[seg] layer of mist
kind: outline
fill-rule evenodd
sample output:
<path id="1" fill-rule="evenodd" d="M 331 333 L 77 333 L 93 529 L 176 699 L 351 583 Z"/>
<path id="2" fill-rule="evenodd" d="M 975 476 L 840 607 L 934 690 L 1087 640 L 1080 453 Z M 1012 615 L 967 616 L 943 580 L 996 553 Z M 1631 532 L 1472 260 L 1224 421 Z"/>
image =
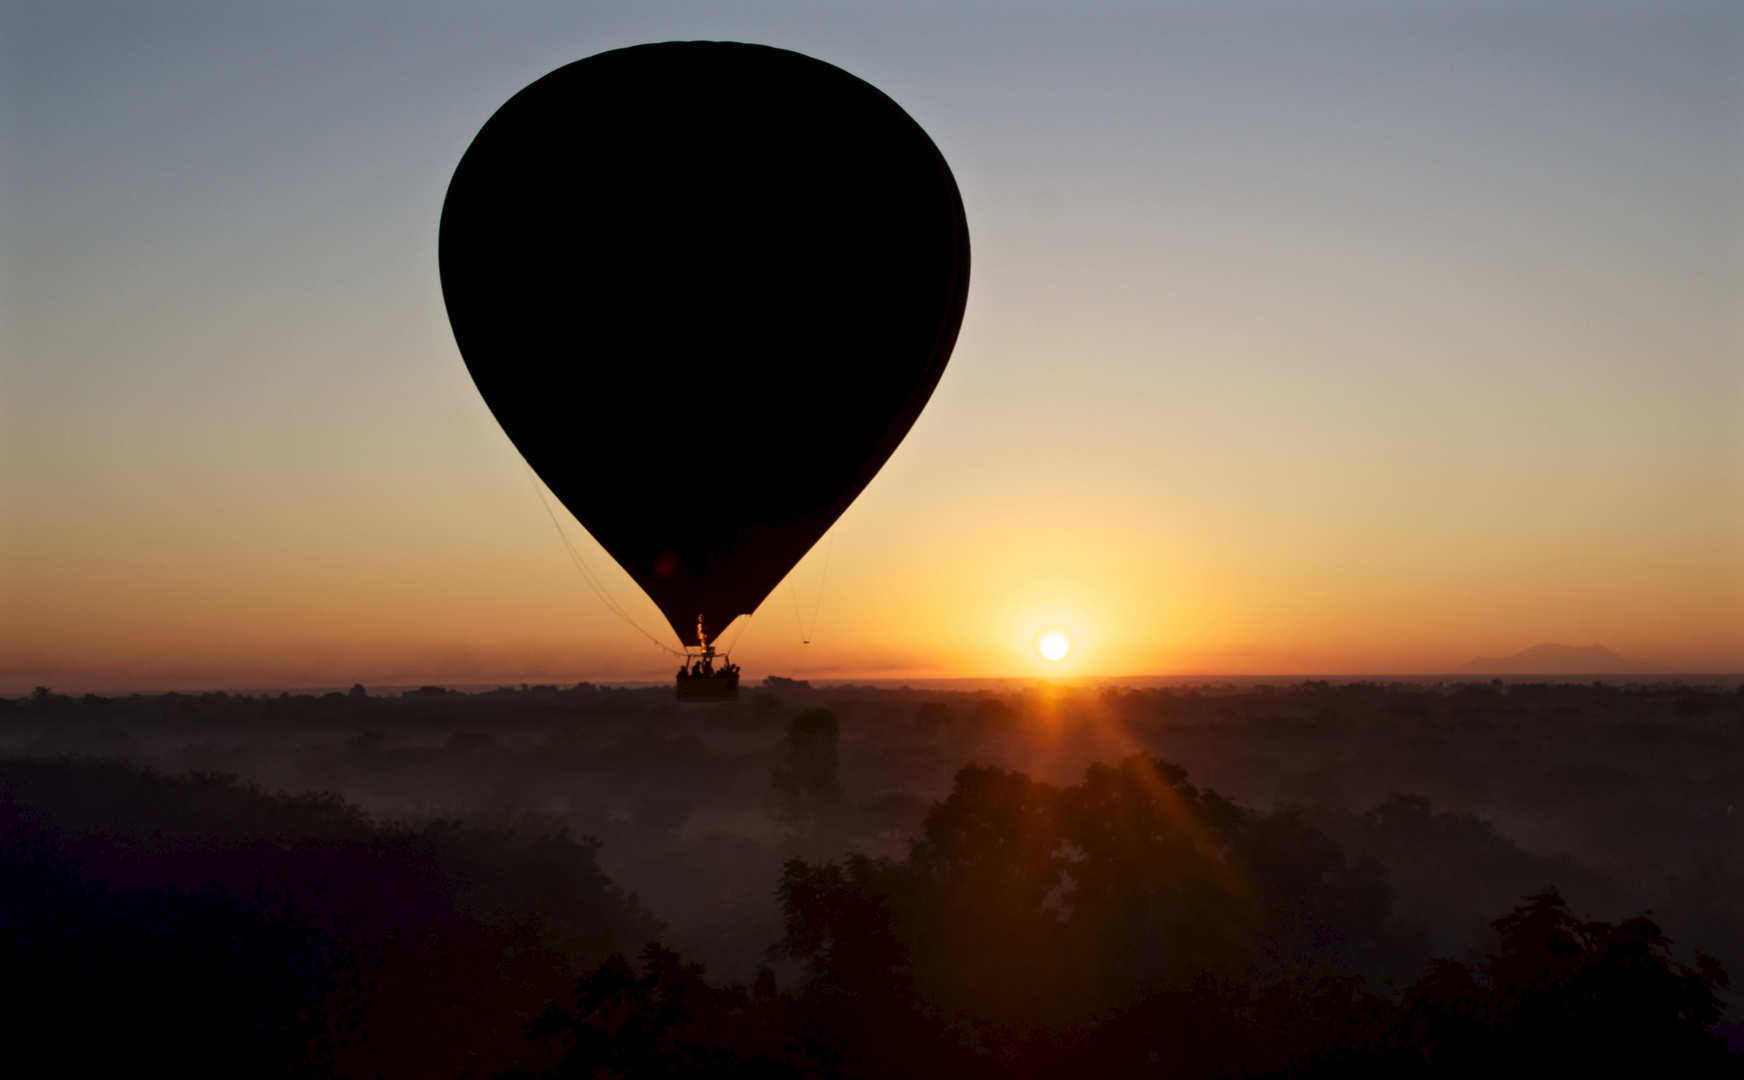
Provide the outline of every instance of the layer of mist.
<path id="1" fill-rule="evenodd" d="M 1520 904 L 1564 904 L 1572 919 L 1627 927 L 1646 911 L 1671 944 L 1666 963 L 1744 969 L 1744 690 L 1701 685 L 1300 683 L 1293 685 L 950 691 L 812 685 L 773 677 L 734 705 L 677 705 L 670 689 L 533 686 L 468 694 L 432 687 L 400 694 L 60 696 L 48 690 L 0 706 L 0 783 L 13 843 L 37 843 L 79 880 L 120 888 L 304 897 L 311 912 L 328 903 L 282 866 L 271 887 L 235 867 L 278 865 L 268 848 L 324 851 L 310 880 L 350 882 L 351 895 L 391 896 L 538 943 L 558 973 L 517 985 L 526 1001 L 496 1036 L 512 1042 L 573 979 L 656 940 L 673 953 L 643 952 L 639 971 L 706 969 L 709 984 L 818 994 L 836 975 L 804 937 L 806 889 L 873 890 L 891 912 L 934 903 L 912 875 L 936 862 L 951 815 L 981 799 L 1009 814 L 1060 815 L 1035 862 L 1041 904 L 1065 927 L 1084 921 L 1095 848 L 1069 810 L 1122 776 L 1180 803 L 1245 882 L 1242 902 L 1268 912 L 1265 933 L 1242 928 L 1240 960 L 1205 960 L 1195 976 L 1282 978 L 1305 963 L 1357 978 L 1379 999 L 1398 1000 L 1436 957 L 1488 972 Z M 917 951 L 910 977 L 935 1010 L 1034 1032 L 1054 1030 L 1043 1006 L 986 1001 L 929 971 Z M 388 995 L 353 986 L 375 1015 L 372 1059 L 355 1039 L 322 1067 L 349 1075 L 386 1074 Z M 1158 974 L 1142 987 L 1106 989 L 1106 1017 L 1190 978 Z M 359 922 L 358 940 L 378 941 L 388 926 L 438 925 L 388 904 Z M 558 1067 L 508 1056 L 472 1074 Z M 1742 1050 L 1735 1012 L 1715 1030 Z M 255 850 L 233 865 L 211 852 Z"/>

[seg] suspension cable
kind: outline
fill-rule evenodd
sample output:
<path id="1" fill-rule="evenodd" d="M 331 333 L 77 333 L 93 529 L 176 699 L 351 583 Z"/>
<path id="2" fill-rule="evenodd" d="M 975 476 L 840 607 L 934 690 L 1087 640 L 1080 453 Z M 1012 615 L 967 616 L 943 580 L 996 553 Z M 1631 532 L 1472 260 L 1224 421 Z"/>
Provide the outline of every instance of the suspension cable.
<path id="1" fill-rule="evenodd" d="M 793 603 L 802 643 L 808 645 L 815 634 L 821 607 L 833 546 L 834 535 L 832 530 L 826 537 L 826 551 L 820 576 L 820 581 L 809 629 L 801 613 L 796 580 L 790 576 L 790 593 Z"/>
<path id="2" fill-rule="evenodd" d="M 562 527 L 547 498 L 543 486 L 531 466 L 522 460 L 530 481 L 572 561 L 580 572 L 588 587 L 606 608 L 664 652 L 682 658 L 689 658 L 687 653 L 674 650 L 644 629 L 610 594 L 603 584 L 589 568 L 571 539 Z"/>

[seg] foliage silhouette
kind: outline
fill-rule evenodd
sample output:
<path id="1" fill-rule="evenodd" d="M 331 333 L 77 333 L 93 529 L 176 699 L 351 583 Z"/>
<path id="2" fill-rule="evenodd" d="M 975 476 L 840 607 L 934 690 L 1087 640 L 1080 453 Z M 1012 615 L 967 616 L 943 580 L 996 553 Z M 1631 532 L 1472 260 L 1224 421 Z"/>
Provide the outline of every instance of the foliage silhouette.
<path id="1" fill-rule="evenodd" d="M 1137 754 L 1115 766 L 1093 765 L 1079 784 L 1059 789 L 1017 773 L 972 765 L 959 773 L 952 795 L 935 806 L 906 861 L 853 857 L 833 864 L 788 863 L 780 886 L 787 933 L 776 951 L 805 962 L 804 999 L 819 1029 L 868 1075 L 1240 1075 L 1495 1071 L 1525 1060 L 1549 1071 L 1571 1061 L 1672 1061 L 1699 1074 L 1728 1075 L 1738 1064 L 1708 1030 L 1719 1018 L 1724 972 L 1706 956 L 1692 969 L 1674 963 L 1661 931 L 1644 917 L 1612 924 L 1574 921 L 1556 893 L 1541 894 L 1495 924 L 1502 944 L 1481 978 L 1456 961 L 1436 961 L 1399 1004 L 1326 961 L 1378 938 L 1389 915 L 1389 893 L 1376 863 L 1350 860 L 1296 812 L 1251 812 L 1191 785 L 1180 767 Z"/>
<path id="2" fill-rule="evenodd" d="M 757 993 L 741 987 L 714 987 L 704 980 L 705 969 L 655 942 L 641 951 L 639 975 L 621 955 L 615 955 L 576 982 L 572 1007 L 554 1006 L 527 1028 L 532 1041 L 555 1040 L 563 1046 L 562 1059 L 551 1075 L 565 1080 L 609 1076 L 632 1080 L 673 1077 L 718 1077 L 724 1080 L 780 1080 L 828 1074 L 830 1064 L 812 1052 L 801 1037 L 792 1001 L 775 995 L 772 979 L 763 979 Z"/>
<path id="3" fill-rule="evenodd" d="M 825 707 L 802 711 L 793 718 L 781 749 L 781 759 L 771 772 L 771 783 L 777 820 L 794 827 L 803 828 L 817 816 L 837 808 L 844 797 L 837 777 L 838 761 L 839 722 L 835 713 Z"/>
<path id="4" fill-rule="evenodd" d="M 286 695 L 41 696 L 0 701 L 0 741 L 41 754 L 80 749 L 255 776 L 270 787 L 330 786 L 338 795 L 283 795 L 209 771 L 168 775 L 115 759 L 0 758 L 7 857 L 0 924 L 10 967 L 41 992 L 8 1017 L 15 1047 L 49 1044 L 70 1063 L 175 1064 L 180 1073 L 453 1077 L 555 1073 L 565 1053 L 559 1032 L 528 1041 L 525 1028 L 561 1001 L 622 944 L 655 938 L 752 991 L 693 980 L 747 1006 L 692 1008 L 672 1038 L 699 1047 L 738 1046 L 757 1069 L 799 1065 L 818 1076 L 1460 1076 L 1536 1059 L 1555 1071 L 1652 1058 L 1691 1075 L 1736 1075 L 1710 1034 L 1724 969 L 1664 940 L 1744 957 L 1744 830 L 1729 809 L 1744 801 L 1744 696 L 1693 687 L 1301 685 L 1088 692 L 1040 687 L 994 694 L 794 685 L 767 702 L 687 714 L 652 691 L 549 687 L 377 697 Z M 812 778 L 793 827 L 771 822 L 773 767 Z M 1492 928 L 1496 915 L 1555 884 L 1567 902 Z M 456 809 L 412 826 L 382 823 L 408 804 Z M 834 715 L 834 738 L 800 730 L 791 721 L 814 708 Z M 756 969 L 773 939 L 785 994 Z M 765 1026 L 770 1042 L 740 1046 L 733 1026 Z M 110 1014 L 100 1040 L 76 1026 Z"/>
<path id="5" fill-rule="evenodd" d="M 14 1047 L 57 1047 L 56 1056 L 97 1071 L 162 1067 L 183 1075 L 487 1076 L 545 1061 L 521 1036 L 525 1025 L 565 991 L 576 969 L 611 953 L 616 935 L 657 933 L 660 926 L 603 875 L 590 847 L 560 832 L 532 833 L 438 821 L 420 832 L 375 825 L 355 807 L 333 797 L 276 795 L 210 774 L 173 777 L 121 762 L 0 758 L 0 956 L 13 983 L 32 990 L 10 1014 Z M 101 1039 L 85 1031 L 96 1014 L 109 1015 Z"/>
<path id="6" fill-rule="evenodd" d="M 118 888 L 82 880 L 72 865 L 55 856 L 47 843 L 12 835 L 0 853 L 0 965 L 10 989 L 4 1024 L 9 1056 L 17 1062 L 32 1060 L 73 1075 L 122 1074 L 156 1064 L 186 1076 L 319 1076 L 331 1066 L 332 1046 L 325 1025 L 324 1002 L 340 981 L 326 938 L 309 920 L 262 895 L 228 895 L 214 889 L 180 892 L 158 888 Z"/>
<path id="7" fill-rule="evenodd" d="M 1576 919 L 1555 889 L 1534 895 L 1494 923 L 1499 945 L 1477 970 L 1454 960 L 1435 961 L 1405 995 L 1395 1036 L 1419 1072 L 1435 1076 L 1519 1071 L 1542 1073 L 1613 1073 L 1694 1076 L 1744 1076 L 1744 1066 L 1709 1031 L 1724 1011 L 1718 992 L 1728 987 L 1727 975 L 1715 959 L 1698 952 L 1694 968 L 1677 962 L 1660 928 L 1644 915 L 1614 923 Z"/>
<path id="8" fill-rule="evenodd" d="M 905 862 L 857 857 L 823 866 L 790 861 L 779 888 L 787 925 L 778 953 L 804 961 L 807 997 L 850 1058 L 874 1063 L 871 1073 L 1025 1070 L 1040 1062 L 1119 1058 L 1148 1063 L 1151 1050 L 1122 1043 L 1151 1039 L 1148 1015 L 1181 1014 L 1188 1000 L 1204 1015 L 1180 1039 L 1239 1027 L 1259 1005 L 1322 1019 L 1328 1000 L 1357 1015 L 1375 1013 L 1374 999 L 1349 979 L 1308 972 L 1301 966 L 1317 947 L 1373 935 L 1387 915 L 1387 892 L 1370 865 L 1349 865 L 1331 842 L 1291 814 L 1254 814 L 1189 784 L 1179 767 L 1137 754 L 1115 766 L 1093 765 L 1079 784 L 1061 790 L 1018 773 L 973 765 L 960 771 L 952 794 L 934 807 Z M 1306 1021 L 1286 1038 L 1274 1029 L 1266 1039 L 1289 1062 L 1336 1046 Z M 1228 1048 L 1197 1042 L 1179 1054 L 1223 1061 Z"/>

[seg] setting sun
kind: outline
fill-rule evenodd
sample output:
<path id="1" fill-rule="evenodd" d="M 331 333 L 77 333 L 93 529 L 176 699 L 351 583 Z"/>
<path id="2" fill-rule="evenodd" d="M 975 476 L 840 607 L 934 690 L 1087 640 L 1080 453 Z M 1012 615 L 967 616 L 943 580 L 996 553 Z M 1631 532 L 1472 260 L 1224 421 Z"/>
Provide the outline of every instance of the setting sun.
<path id="1" fill-rule="evenodd" d="M 1043 659 L 1051 663 L 1058 663 L 1066 659 L 1071 653 L 1073 646 L 1072 638 L 1063 629 L 1050 629 L 1042 633 L 1037 639 L 1036 648 Z"/>

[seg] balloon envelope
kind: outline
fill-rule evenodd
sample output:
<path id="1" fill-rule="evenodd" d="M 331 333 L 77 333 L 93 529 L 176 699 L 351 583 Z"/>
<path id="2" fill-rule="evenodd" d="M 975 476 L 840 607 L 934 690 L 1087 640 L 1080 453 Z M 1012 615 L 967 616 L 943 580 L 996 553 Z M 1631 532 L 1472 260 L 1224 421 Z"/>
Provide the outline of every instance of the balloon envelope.
<path id="1" fill-rule="evenodd" d="M 442 287 L 456 341 L 476 384 L 508 435 L 550 489 L 655 602 L 683 641 L 693 641 L 699 615 L 711 636 L 758 605 L 864 488 L 910 428 L 942 375 L 962 320 L 969 274 L 969 242 L 962 203 L 948 166 L 924 131 L 887 96 L 837 67 L 790 51 L 737 43 L 685 42 L 639 46 L 600 54 L 557 69 L 516 94 L 483 127 L 457 167 L 444 203 L 439 244 Z"/>

